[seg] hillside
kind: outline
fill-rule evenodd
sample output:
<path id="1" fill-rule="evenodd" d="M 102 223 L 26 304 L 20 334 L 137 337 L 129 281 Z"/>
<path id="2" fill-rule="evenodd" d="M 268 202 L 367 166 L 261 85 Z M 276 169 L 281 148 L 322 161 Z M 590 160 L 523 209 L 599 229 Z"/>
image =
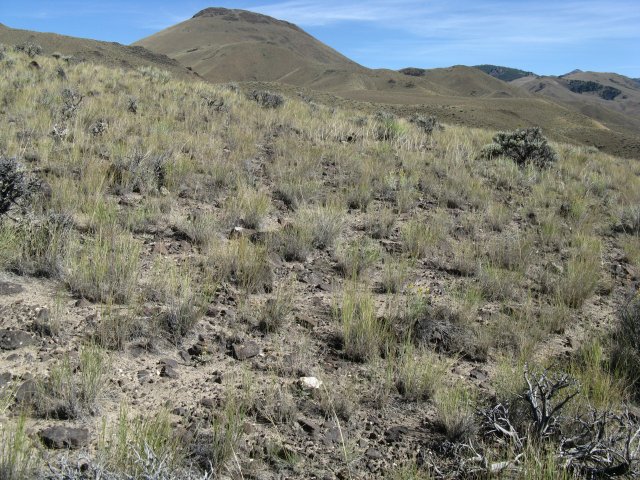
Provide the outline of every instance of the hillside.
<path id="1" fill-rule="evenodd" d="M 270 82 L 276 89 L 287 90 L 287 85 L 329 93 L 354 102 L 383 104 L 407 114 L 418 111 L 443 114 L 443 120 L 467 126 L 505 129 L 515 126 L 543 125 L 554 139 L 595 146 L 606 151 L 629 157 L 640 156 L 640 131 L 630 123 L 620 121 L 603 125 L 600 117 L 593 119 L 590 110 L 539 98 L 521 85 L 504 82 L 476 68 L 460 66 L 429 70 L 415 69 L 419 76 L 384 69 L 374 70 L 363 67 L 348 59 L 290 23 L 248 11 L 211 8 L 198 13 L 193 18 L 143 39 L 133 44 L 176 59 L 211 82 Z"/>
<path id="2" fill-rule="evenodd" d="M 150 36 L 135 43 L 152 51 L 165 54 L 192 68 L 208 80 L 217 82 L 258 80 L 265 81 L 278 81 L 301 70 L 314 71 L 321 69 L 352 70 L 356 71 L 365 69 L 318 41 L 296 26 L 270 17 L 248 11 L 217 8 L 208 8 L 196 14 L 193 18 Z"/>
<path id="3" fill-rule="evenodd" d="M 633 132 L 640 132 L 640 86 L 631 79 L 614 73 L 607 73 L 575 71 L 559 77 L 523 77 L 512 82 L 513 84 L 526 89 L 535 94 L 551 99 L 556 102 L 569 106 L 576 110 L 597 120 L 612 129 L 627 129 Z"/>
<path id="4" fill-rule="evenodd" d="M 89 63 L 76 63 L 2 48 L 0 52 L 0 370 L 0 477 L 11 479 L 313 479 L 590 478 L 613 470 L 634 479 L 640 472 L 637 417 L 640 307 L 640 164 L 584 147 L 546 141 L 537 130 L 528 132 L 524 159 L 492 130 L 443 125 L 423 116 L 403 118 L 347 100 L 327 107 L 295 92 L 286 98 L 252 85 L 248 95 L 235 85 L 221 85 Z M 571 436 L 601 453 L 586 457 Z"/>
<path id="5" fill-rule="evenodd" d="M 12 46 L 30 43 L 36 44 L 42 47 L 44 53 L 50 55 L 56 53 L 69 57 L 74 61 L 89 61 L 113 67 L 119 67 L 132 69 L 142 67 L 156 67 L 170 72 L 175 75 L 186 78 L 195 77 L 194 73 L 189 71 L 177 61 L 158 53 L 154 53 L 142 47 L 136 46 L 127 46 L 111 42 L 104 42 L 61 35 L 53 33 L 43 33 L 10 28 L 0 24 L 0 44 Z"/>

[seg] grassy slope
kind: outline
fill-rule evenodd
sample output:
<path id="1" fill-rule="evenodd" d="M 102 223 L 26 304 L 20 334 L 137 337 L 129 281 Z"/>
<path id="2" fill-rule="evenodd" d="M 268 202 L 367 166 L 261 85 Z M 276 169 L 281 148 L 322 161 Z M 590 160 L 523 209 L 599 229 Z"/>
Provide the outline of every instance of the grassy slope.
<path id="1" fill-rule="evenodd" d="M 27 43 L 32 43 L 40 45 L 46 54 L 59 53 L 66 56 L 72 56 L 74 61 L 81 61 L 86 60 L 106 65 L 110 67 L 136 68 L 146 66 L 154 66 L 169 71 L 173 74 L 185 78 L 196 76 L 176 61 L 161 54 L 154 53 L 143 48 L 127 46 L 111 42 L 104 42 L 61 35 L 53 33 L 44 33 L 10 28 L 0 24 L 0 43 L 12 46 Z"/>
<path id="2" fill-rule="evenodd" d="M 276 82 L 331 93 L 353 101 L 379 103 L 400 106 L 425 106 L 442 109 L 447 121 L 471 127 L 510 128 L 516 123 L 523 125 L 540 125 L 556 140 L 599 146 L 606 151 L 629 157 L 637 156 L 640 151 L 640 134 L 633 122 L 621 114 L 604 116 L 592 106 L 584 109 L 584 103 L 562 105 L 530 94 L 526 88 L 503 82 L 475 68 L 461 66 L 428 70 L 423 77 L 407 76 L 391 70 L 370 70 L 354 63 L 294 26 L 266 16 L 238 10 L 215 9 L 215 15 L 198 16 L 143 39 L 136 43 L 156 52 L 165 54 L 192 68 L 204 78 L 213 82 L 244 81 Z"/>
<path id="3" fill-rule="evenodd" d="M 503 399 L 520 386 L 523 363 L 552 365 L 557 358 L 585 385 L 574 405 L 618 408 L 626 393 L 598 360 L 570 363 L 577 350 L 613 327 L 614 316 L 640 266 L 628 262 L 622 248 L 638 252 L 638 236 L 612 232 L 622 213 L 640 203 L 639 165 L 584 148 L 556 144 L 560 160 L 548 171 L 517 168 L 508 158 L 479 159 L 480 148 L 491 140 L 492 131 L 449 126 L 428 136 L 403 119 L 377 120 L 363 111 L 330 108 L 289 98 L 280 109 L 266 109 L 225 87 L 173 80 L 152 71 L 124 72 L 90 64 L 73 65 L 39 56 L 40 70 L 30 69 L 28 57 L 10 51 L 2 61 L 0 151 L 21 161 L 50 186 L 51 194 L 36 201 L 30 218 L 17 211 L 0 223 L 1 268 L 24 275 L 3 273 L 3 280 L 22 285 L 25 292 L 2 297 L 4 326 L 23 330 L 37 307 L 48 306 L 53 337 L 18 351 L 18 357 L 0 354 L 0 370 L 11 372 L 16 386 L 34 373 L 46 394 L 27 421 L 37 430 L 48 424 L 88 426 L 95 454 L 89 468 L 98 463 L 109 470 L 141 476 L 146 442 L 165 463 L 165 471 L 186 478 L 185 469 L 198 470 L 197 460 L 233 475 L 284 472 L 295 479 L 336 474 L 349 479 L 411 475 L 417 450 L 442 471 L 455 476 L 460 463 L 436 446 L 457 438 L 461 418 L 464 437 L 474 434 L 473 405 L 485 403 L 495 393 Z M 243 362 L 231 357 L 229 347 L 256 342 L 262 354 Z M 74 112 L 65 114 L 62 90 L 71 88 L 86 96 Z M 51 405 L 74 405 L 76 418 L 70 422 L 51 418 Z M 297 378 L 312 375 L 322 379 L 324 388 L 314 393 L 300 389 Z M 166 357 L 178 360 L 176 377 L 158 376 Z M 451 337 L 432 337 L 423 329 L 435 318 Z M 106 429 L 106 442 L 99 442 L 103 418 L 111 425 L 120 416 L 120 434 Z M 9 446 L 8 428 L 20 432 L 20 422 L 2 420 L 2 443 Z M 389 447 L 387 432 L 398 425 L 404 427 L 401 442 Z M 70 217 L 70 227 L 44 228 L 55 223 L 54 213 Z M 241 223 L 259 231 L 258 235 L 228 233 Z M 482 445 L 498 458 L 509 453 L 491 442 Z M 72 393 L 42 379 L 64 378 Z M 10 395 L 0 414 L 19 411 Z M 537 479 L 535 453 L 525 467 Z M 25 441 L 25 458 L 38 459 Z M 31 276 L 35 271 L 48 272 L 50 280 Z M 137 114 L 130 111 L 131 98 L 137 98 Z M 64 459 L 51 455 L 47 459 L 53 466 Z M 56 68 L 63 67 L 68 80 L 61 79 Z"/>
<path id="4" fill-rule="evenodd" d="M 640 131 L 640 87 L 627 77 L 611 73 L 587 72 L 577 72 L 558 77 L 525 77 L 515 80 L 513 83 L 526 89 L 533 93 L 549 98 L 558 103 L 567 105 L 589 116 L 614 130 L 625 130 L 631 133 Z M 591 81 L 620 90 L 622 93 L 613 100 L 606 100 L 593 93 L 574 93 L 567 88 L 566 81 L 573 80 Z"/>

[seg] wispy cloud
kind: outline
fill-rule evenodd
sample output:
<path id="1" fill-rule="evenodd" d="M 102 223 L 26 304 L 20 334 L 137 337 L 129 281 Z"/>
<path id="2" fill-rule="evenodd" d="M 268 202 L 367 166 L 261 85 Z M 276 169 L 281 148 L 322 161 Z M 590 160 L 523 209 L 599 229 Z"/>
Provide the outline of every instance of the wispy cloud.
<path id="1" fill-rule="evenodd" d="M 558 43 L 576 42 L 601 38 L 640 38 L 640 9 L 636 0 L 625 0 L 614 2 L 599 0 L 568 1 L 540 0 L 536 2 L 512 0 L 496 0 L 489 2 L 480 2 L 468 0 L 439 0 L 425 1 L 409 0 L 391 1 L 331 0 L 320 2 L 308 0 L 290 0 L 256 5 L 253 9 L 279 18 L 283 18 L 303 26 L 320 26 L 350 21 L 376 24 L 382 28 L 402 30 L 415 36 L 426 38 L 445 38 L 452 42 L 490 38 L 517 43 Z"/>

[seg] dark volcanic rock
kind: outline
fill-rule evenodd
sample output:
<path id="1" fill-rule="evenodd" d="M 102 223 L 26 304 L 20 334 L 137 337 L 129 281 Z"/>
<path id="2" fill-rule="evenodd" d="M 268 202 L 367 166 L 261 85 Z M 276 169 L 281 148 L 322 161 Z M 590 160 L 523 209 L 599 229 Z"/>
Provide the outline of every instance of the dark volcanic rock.
<path id="1" fill-rule="evenodd" d="M 25 289 L 21 285 L 9 282 L 0 282 L 0 296 L 7 295 L 14 295 L 22 292 Z"/>
<path id="2" fill-rule="evenodd" d="M 38 385 L 34 380 L 30 379 L 22 383 L 15 393 L 15 402 L 19 405 L 33 404 L 37 397 L 38 393 Z"/>
<path id="3" fill-rule="evenodd" d="M 169 365 L 165 365 L 161 368 L 160 375 L 162 377 L 164 377 L 174 379 L 178 379 L 179 375 L 175 368 Z"/>
<path id="4" fill-rule="evenodd" d="M 0 349 L 5 350 L 14 350 L 23 347 L 35 344 L 37 340 L 27 332 L 16 330 L 8 330 L 4 329 L 0 331 Z"/>
<path id="5" fill-rule="evenodd" d="M 389 443 L 397 443 L 402 441 L 402 437 L 408 433 L 408 429 L 403 426 L 395 426 L 388 429 L 385 433 L 385 440 Z"/>
<path id="6" fill-rule="evenodd" d="M 260 348 L 254 341 L 250 341 L 242 344 L 234 344 L 232 348 L 234 357 L 239 360 L 244 360 L 255 357 L 260 353 Z"/>
<path id="7" fill-rule="evenodd" d="M 12 379 L 12 377 L 11 373 L 7 372 L 2 372 L 4 373 L 0 373 L 0 389 L 1 389 L 10 383 Z"/>
<path id="8" fill-rule="evenodd" d="M 54 426 L 45 429 L 39 432 L 39 436 L 45 446 L 52 449 L 75 449 L 83 447 L 87 445 L 89 440 L 89 431 L 85 428 L 73 428 L 58 426 Z"/>

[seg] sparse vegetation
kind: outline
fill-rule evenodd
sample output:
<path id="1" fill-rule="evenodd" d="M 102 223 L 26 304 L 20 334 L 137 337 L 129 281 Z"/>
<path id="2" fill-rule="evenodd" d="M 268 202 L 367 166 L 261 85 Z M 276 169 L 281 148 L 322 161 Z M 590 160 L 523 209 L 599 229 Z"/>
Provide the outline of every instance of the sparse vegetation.
<path id="1" fill-rule="evenodd" d="M 639 358 L 637 291 L 625 300 L 639 269 L 638 165 L 591 149 L 547 142 L 537 128 L 498 133 L 490 150 L 482 149 L 493 133 L 439 122 L 402 106 L 383 114 L 351 102 L 331 106 L 303 93 L 272 96 L 254 84 L 211 85 L 151 68 L 129 71 L 46 56 L 38 57 L 36 70 L 27 54 L 7 49 L 2 61 L 0 140 L 0 309 L 3 321 L 0 344 L 0 478 L 234 478 L 329 476 L 354 479 L 361 470 L 374 478 L 490 477 L 555 478 L 572 475 L 595 478 L 604 464 L 592 456 L 580 458 L 563 438 L 587 439 L 609 455 L 608 467 L 620 467 L 624 441 L 637 423 L 624 412 L 637 402 Z M 44 468 L 36 438 L 42 424 L 88 428 L 88 443 L 77 452 L 46 454 Z M 571 395 L 563 409 L 542 421 L 530 399 L 556 406 Z M 477 407 L 514 436 L 495 433 Z M 604 425 L 605 437 L 595 435 L 586 425 Z M 626 472 L 637 469 L 634 456 Z"/>

